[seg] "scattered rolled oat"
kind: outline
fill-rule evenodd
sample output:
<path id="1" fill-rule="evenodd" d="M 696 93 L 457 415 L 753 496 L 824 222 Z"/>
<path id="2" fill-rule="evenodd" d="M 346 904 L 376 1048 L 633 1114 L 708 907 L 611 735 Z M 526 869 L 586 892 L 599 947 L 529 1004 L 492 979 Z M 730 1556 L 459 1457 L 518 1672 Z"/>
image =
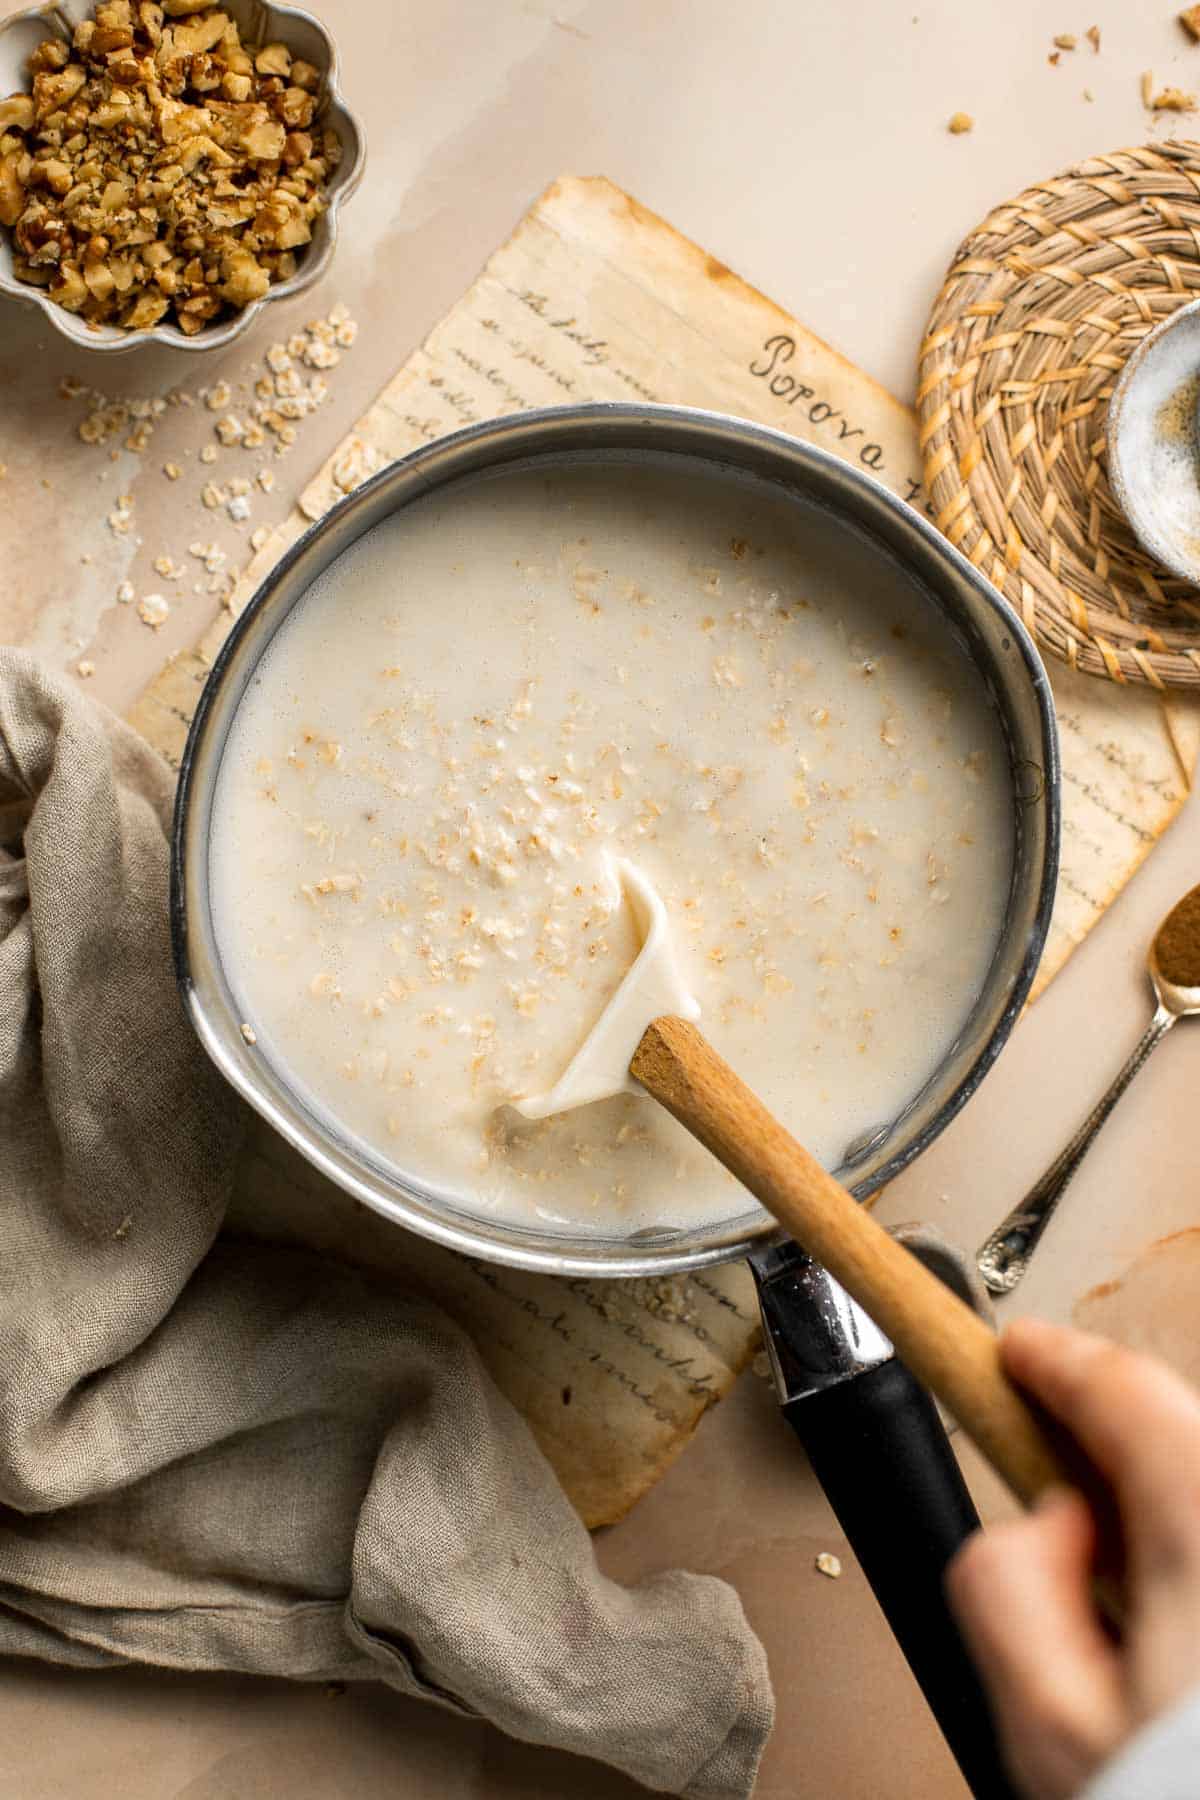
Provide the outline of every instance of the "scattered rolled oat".
<path id="1" fill-rule="evenodd" d="M 1100 28 L 1096 25 L 1091 25 L 1085 33 L 1085 37 L 1092 47 L 1094 52 L 1098 55 L 1101 45 L 1101 35 Z"/>
<path id="2" fill-rule="evenodd" d="M 342 492 L 349 493 L 379 469 L 381 460 L 377 451 L 360 439 L 354 437 L 336 460 L 331 471 L 333 482 Z"/>
<path id="3" fill-rule="evenodd" d="M 1078 45 L 1078 38 L 1073 33 L 1059 33 L 1054 36 L 1052 42 L 1057 49 L 1067 51 L 1074 51 Z"/>
<path id="4" fill-rule="evenodd" d="M 95 671 L 95 663 L 89 659 L 83 659 L 77 665 L 77 672 L 80 677 L 86 679 L 94 675 Z"/>
<path id="5" fill-rule="evenodd" d="M 151 628 L 157 630 L 166 622 L 170 612 L 169 604 L 163 595 L 154 593 L 144 596 L 138 603 L 137 610 L 143 622 Z"/>
<path id="6" fill-rule="evenodd" d="M 83 405 L 84 415 L 76 427 L 81 441 L 104 449 L 116 461 L 119 441 L 137 453 L 168 410 L 185 411 L 200 403 L 212 417 L 205 418 L 202 430 L 214 432 L 217 441 L 185 444 L 178 458 L 161 463 L 163 476 L 174 483 L 187 472 L 187 457 L 196 455 L 208 471 L 222 460 L 222 445 L 232 456 L 273 443 L 276 458 L 285 453 L 304 423 L 329 398 L 330 386 L 323 373 L 308 373 L 310 351 L 320 360 L 332 343 L 350 344 L 356 329 L 346 307 L 339 303 L 324 318 L 311 321 L 286 344 L 273 344 L 264 354 L 257 379 L 253 368 L 192 394 L 178 388 L 148 398 L 111 398 L 70 375 L 58 382 L 59 397 Z M 235 527 L 251 520 L 254 495 L 275 490 L 276 472 L 264 464 L 227 480 L 207 479 L 199 496 L 210 513 L 224 510 Z M 203 564 L 205 579 L 191 584 L 196 595 L 214 595 L 228 605 L 239 574 L 218 543 L 193 542 L 188 552 Z M 375 451 L 357 442 L 339 465 L 338 474 L 348 490 L 375 470 L 380 460 Z M 114 534 L 139 544 L 133 496 L 125 492 L 109 503 L 111 510 L 101 514 Z M 148 594 L 138 607 L 139 615 L 151 629 L 160 629 L 171 609 L 163 593 Z M 163 552 L 150 563 L 160 581 L 179 583 L 188 578 L 185 567 Z M 124 579 L 114 592 L 118 605 L 133 605 L 138 592 L 134 580 Z M 250 545 L 257 554 L 267 543 L 269 528 L 260 527 L 250 535 Z M 238 414 L 229 411 L 235 391 L 254 395 Z"/>
<path id="7" fill-rule="evenodd" d="M 815 1566 L 816 1570 L 831 1579 L 838 1579 L 842 1573 L 842 1565 L 840 1560 L 834 1553 L 822 1552 L 815 1556 Z"/>
<path id="8" fill-rule="evenodd" d="M 947 123 L 947 130 L 954 135 L 959 135 L 967 133 L 973 130 L 975 122 L 973 117 L 965 112 L 959 111 L 953 114 Z"/>
<path id="9" fill-rule="evenodd" d="M 253 1045 L 257 1043 L 257 1036 L 252 1026 L 247 1022 L 242 1022 L 239 1027 L 240 1033 L 244 1040 L 249 1045 Z"/>

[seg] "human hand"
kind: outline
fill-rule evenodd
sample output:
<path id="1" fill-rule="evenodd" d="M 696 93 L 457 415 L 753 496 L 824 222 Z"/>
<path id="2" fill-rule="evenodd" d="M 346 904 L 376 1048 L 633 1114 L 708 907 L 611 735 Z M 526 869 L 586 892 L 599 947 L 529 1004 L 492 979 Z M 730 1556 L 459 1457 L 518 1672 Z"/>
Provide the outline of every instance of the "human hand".
<path id="1" fill-rule="evenodd" d="M 1069 1800 L 1136 1731 L 1200 1684 L 1200 1395 L 1165 1365 L 1088 1334 L 1034 1320 L 1020 1320 L 1004 1331 L 1000 1345 L 1005 1372 L 1067 1429 L 1109 1488 L 1120 1518 L 1125 1550 L 1128 1613 L 1123 1641 L 1114 1644 L 1095 1610 L 1091 1591 L 1096 1527 L 1084 1498 L 1066 1487 L 1050 1491 L 1026 1516 L 975 1535 L 949 1565 L 947 1590 L 990 1697 L 1011 1771 L 1030 1800 Z"/>

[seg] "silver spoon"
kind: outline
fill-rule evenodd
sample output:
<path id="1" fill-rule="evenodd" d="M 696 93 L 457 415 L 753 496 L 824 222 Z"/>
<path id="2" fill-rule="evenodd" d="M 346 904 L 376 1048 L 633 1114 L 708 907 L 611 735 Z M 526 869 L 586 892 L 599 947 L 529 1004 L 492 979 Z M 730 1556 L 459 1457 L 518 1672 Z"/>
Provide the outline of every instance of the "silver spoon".
<path id="1" fill-rule="evenodd" d="M 1178 1019 L 1200 1013 L 1200 885 L 1184 896 L 1161 924 L 1149 951 L 1148 970 L 1157 1005 L 1149 1026 L 1109 1089 L 1034 1187 L 987 1238 L 977 1252 L 977 1266 L 988 1290 L 995 1295 L 1009 1294 L 1021 1280 L 1048 1223 L 1094 1139 L 1138 1071 Z"/>

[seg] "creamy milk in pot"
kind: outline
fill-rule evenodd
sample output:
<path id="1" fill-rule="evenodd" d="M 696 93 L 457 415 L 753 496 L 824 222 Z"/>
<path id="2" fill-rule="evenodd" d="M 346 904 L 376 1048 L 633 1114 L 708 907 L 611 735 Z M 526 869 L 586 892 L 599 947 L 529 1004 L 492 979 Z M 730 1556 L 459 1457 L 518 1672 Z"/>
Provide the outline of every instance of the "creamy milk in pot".
<path id="1" fill-rule="evenodd" d="M 921 515 L 836 457 L 749 422 L 676 408 L 597 405 L 523 414 L 474 426 L 419 450 L 366 483 L 284 553 L 233 628 L 202 695 L 183 758 L 173 848 L 172 926 L 182 994 L 201 1040 L 231 1083 L 317 1168 L 385 1216 L 466 1253 L 558 1273 L 642 1275 L 703 1267 L 764 1245 L 776 1228 L 750 1195 L 636 1090 L 547 1120 L 526 1119 L 510 1102 L 552 1087 L 639 951 L 633 910 L 620 904 L 614 870 L 631 862 L 664 898 L 685 984 L 700 1002 L 702 1029 L 786 1124 L 860 1196 L 889 1179 L 939 1133 L 989 1069 L 1027 997 L 1050 920 L 1059 838 L 1059 778 L 1052 696 L 1036 651 L 1012 609 Z"/>
<path id="2" fill-rule="evenodd" d="M 649 1099 L 628 1095 L 532 1124 L 505 1105 L 513 1095 L 550 1086 L 637 953 L 604 853 L 635 857 L 667 902 L 685 976 L 712 1042 L 827 1166 L 843 1165 L 848 1147 L 899 1116 L 962 1032 L 997 952 L 1012 883 L 1015 844 L 1010 759 L 996 708 L 969 657 L 914 576 L 865 537 L 774 483 L 676 460 L 505 468 L 430 494 L 370 529 L 316 581 L 276 632 L 239 704 L 221 759 L 209 842 L 214 937 L 248 1034 L 306 1101 L 378 1160 L 489 1215 L 610 1235 L 717 1221 L 745 1204 L 730 1176 Z"/>

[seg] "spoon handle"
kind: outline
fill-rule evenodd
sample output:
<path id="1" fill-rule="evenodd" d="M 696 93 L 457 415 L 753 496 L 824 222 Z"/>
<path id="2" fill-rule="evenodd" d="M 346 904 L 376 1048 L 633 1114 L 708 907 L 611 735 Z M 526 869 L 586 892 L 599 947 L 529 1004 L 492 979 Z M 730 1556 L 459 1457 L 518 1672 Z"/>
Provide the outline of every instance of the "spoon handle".
<path id="1" fill-rule="evenodd" d="M 959 1298 L 884 1230 L 820 1164 L 792 1137 L 693 1026 L 678 1018 L 659 1018 L 648 1027 L 629 1066 L 632 1074 L 758 1198 L 810 1255 L 819 1261 L 887 1334 L 904 1363 L 949 1408 L 1018 1497 L 1029 1503 L 1050 1484 L 1072 1480 L 1028 1407 L 1002 1373 L 995 1333 Z"/>
<path id="2" fill-rule="evenodd" d="M 1063 1194 L 1095 1138 L 1124 1092 L 1179 1016 L 1160 1003 L 1147 1030 L 1105 1094 L 1040 1179 L 977 1250 L 977 1266 L 988 1290 L 995 1295 L 1009 1294 L 1025 1275 L 1032 1255 Z"/>

